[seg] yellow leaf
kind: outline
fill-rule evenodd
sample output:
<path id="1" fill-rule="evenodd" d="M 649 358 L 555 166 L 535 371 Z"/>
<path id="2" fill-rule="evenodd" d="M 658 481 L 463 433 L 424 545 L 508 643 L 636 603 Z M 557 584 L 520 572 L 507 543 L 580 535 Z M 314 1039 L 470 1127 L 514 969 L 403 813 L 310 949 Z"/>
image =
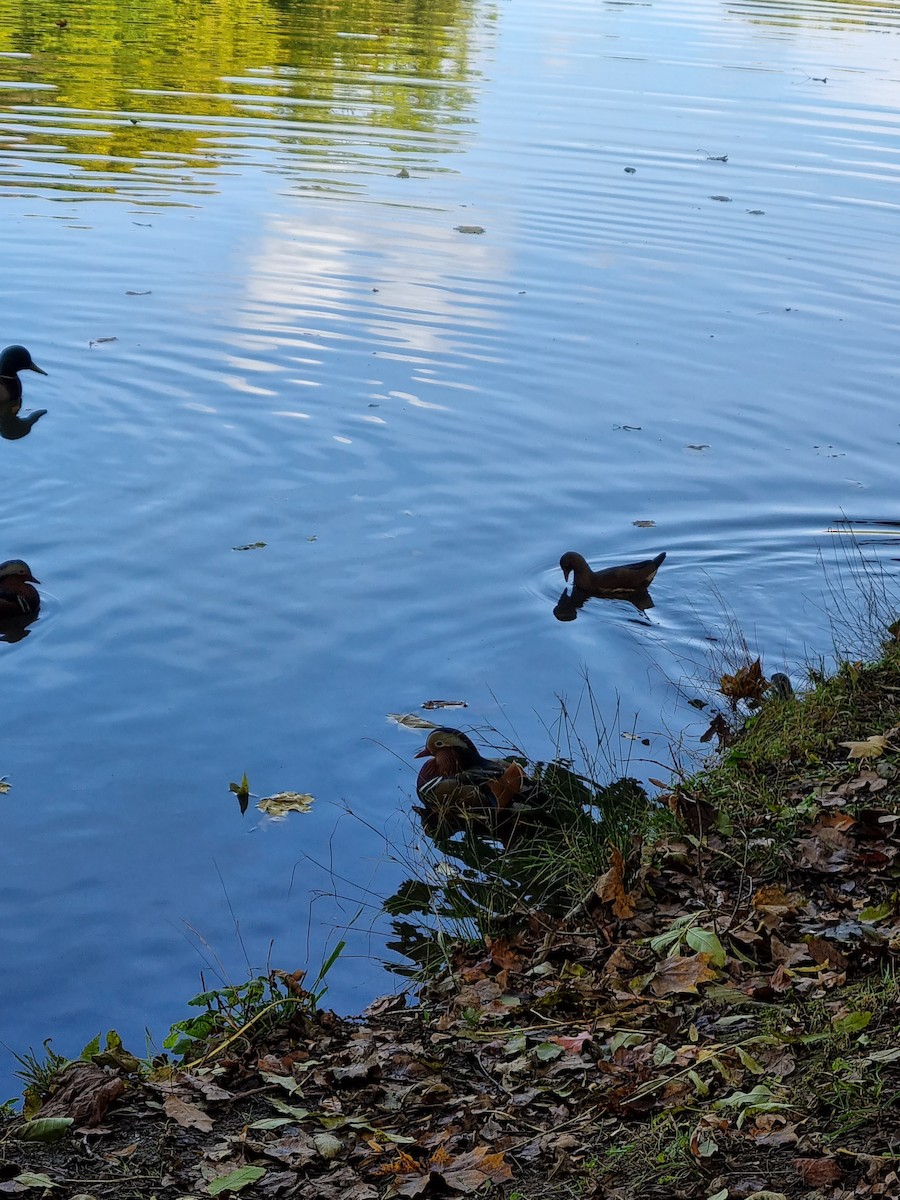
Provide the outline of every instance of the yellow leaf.
<path id="1" fill-rule="evenodd" d="M 872 735 L 864 741 L 841 741 L 840 745 L 848 748 L 848 759 L 877 757 L 882 754 L 887 743 L 886 737 L 882 735 Z"/>

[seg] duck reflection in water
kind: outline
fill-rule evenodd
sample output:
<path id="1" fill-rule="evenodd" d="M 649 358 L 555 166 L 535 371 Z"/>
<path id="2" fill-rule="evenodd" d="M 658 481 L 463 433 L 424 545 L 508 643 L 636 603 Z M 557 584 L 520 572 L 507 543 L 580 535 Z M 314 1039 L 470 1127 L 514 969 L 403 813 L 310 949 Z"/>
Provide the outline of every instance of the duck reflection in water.
<path id="1" fill-rule="evenodd" d="M 39 418 L 46 414 L 47 410 L 41 409 L 35 411 L 24 417 L 18 416 L 18 409 L 12 411 L 8 405 L 0 404 L 0 437 L 6 440 L 17 440 L 28 435 Z"/>
<path id="2" fill-rule="evenodd" d="M 0 352 L 0 437 L 9 440 L 16 440 L 27 435 L 40 417 L 46 414 L 46 410 L 37 410 L 26 417 L 20 417 L 23 391 L 18 372 L 27 369 L 42 375 L 48 374 L 32 360 L 30 352 L 22 345 L 10 345 Z"/>
<path id="3" fill-rule="evenodd" d="M 33 576 L 27 563 L 20 559 L 13 559 L 0 563 L 0 642 L 18 642 L 28 635 L 28 626 L 38 618 L 40 607 L 40 596 L 33 584 L 41 582 Z"/>
<path id="4" fill-rule="evenodd" d="M 583 555 L 570 550 L 561 556 L 560 562 L 566 581 L 573 577 L 572 592 L 563 591 L 553 611 L 559 621 L 570 621 L 575 619 L 580 608 L 592 597 L 627 601 L 642 613 L 655 606 L 648 589 L 667 553 L 662 552 L 655 558 L 596 571 L 592 570 Z"/>

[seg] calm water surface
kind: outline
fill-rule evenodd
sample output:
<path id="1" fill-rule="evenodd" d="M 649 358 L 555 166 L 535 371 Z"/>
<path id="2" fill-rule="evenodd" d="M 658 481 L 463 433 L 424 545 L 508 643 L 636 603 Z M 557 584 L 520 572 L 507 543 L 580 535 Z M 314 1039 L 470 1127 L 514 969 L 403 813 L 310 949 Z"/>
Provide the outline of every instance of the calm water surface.
<path id="1" fill-rule="evenodd" d="M 28 438 L 0 444 L 5 486 L 0 557 L 25 556 L 43 583 L 43 614 L 23 642 L 0 646 L 5 697 L 0 893 L 3 1042 L 19 1050 L 53 1033 L 57 1050 L 75 1052 L 102 1027 L 140 1047 L 145 1023 L 160 1040 L 215 959 L 235 982 L 268 960 L 289 970 L 321 960 L 330 929 L 354 916 L 358 900 L 392 890 L 416 841 L 407 813 L 419 736 L 386 719 L 436 696 L 469 701 L 459 723 L 495 726 L 540 757 L 558 692 L 577 697 L 585 667 L 608 712 L 652 739 L 647 758 L 666 759 L 668 736 L 702 731 L 683 679 L 703 672 L 711 636 L 731 613 L 769 670 L 792 669 L 831 648 L 824 565 L 834 579 L 836 519 L 895 518 L 899 429 L 896 403 L 899 17 L 890 5 L 709 0 L 395 3 L 151 2 L 135 8 L 102 0 L 64 6 L 0 0 L 0 214 L 4 257 L 1 344 L 24 342 L 50 377 L 26 376 L 26 407 L 49 409 Z M 554 619 L 560 552 L 572 548 L 603 564 L 669 551 L 646 621 L 625 605 L 594 602 L 566 625 Z M 383 937 L 365 908 L 331 977 L 330 1002 L 350 1012 L 393 985 L 378 963 Z M 313 812 L 273 824 L 251 807 L 243 818 L 227 787 L 245 771 L 257 795 L 292 789 L 316 795 Z M 893 570 L 890 541 L 868 553 Z"/>

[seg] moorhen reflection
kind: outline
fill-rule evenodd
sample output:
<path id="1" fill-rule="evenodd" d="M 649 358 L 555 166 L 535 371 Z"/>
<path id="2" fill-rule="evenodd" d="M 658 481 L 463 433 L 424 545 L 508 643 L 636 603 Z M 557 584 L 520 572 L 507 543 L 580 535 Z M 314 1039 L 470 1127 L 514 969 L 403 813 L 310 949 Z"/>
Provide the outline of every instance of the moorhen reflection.
<path id="1" fill-rule="evenodd" d="M 0 641 L 16 642 L 28 635 L 28 626 L 37 618 L 40 608 L 40 596 L 33 584 L 41 582 L 33 576 L 27 563 L 19 559 L 13 559 L 0 563 Z"/>
<path id="2" fill-rule="evenodd" d="M 426 834 L 447 837 L 466 828 L 473 822 L 489 827 L 502 838 L 521 814 L 546 803 L 547 798 L 538 784 L 527 776 L 519 763 L 508 759 L 489 759 L 483 756 L 469 737 L 453 727 L 437 727 L 429 733 L 425 746 L 414 757 L 427 759 L 418 772 L 416 790 L 423 807 L 419 811 Z"/>
<path id="3" fill-rule="evenodd" d="M 0 438 L 7 440 L 17 440 L 28 435 L 34 425 L 47 411 L 43 409 L 36 410 L 25 417 L 18 416 L 18 408 L 12 408 L 7 404 L 0 404 Z"/>
<path id="4" fill-rule="evenodd" d="M 571 593 L 567 590 L 563 590 L 553 610 L 554 616 L 561 622 L 576 620 L 579 610 L 588 599 L 595 598 L 629 602 L 641 613 L 654 607 L 654 601 L 646 588 L 635 591 L 601 592 L 589 593 L 576 586 L 573 586 Z"/>

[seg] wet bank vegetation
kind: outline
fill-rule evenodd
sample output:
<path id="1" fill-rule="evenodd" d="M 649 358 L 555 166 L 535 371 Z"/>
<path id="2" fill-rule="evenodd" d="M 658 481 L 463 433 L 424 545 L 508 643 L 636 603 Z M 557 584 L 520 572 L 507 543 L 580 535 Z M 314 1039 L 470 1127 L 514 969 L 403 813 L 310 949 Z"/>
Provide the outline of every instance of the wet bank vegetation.
<path id="1" fill-rule="evenodd" d="M 106 1200 L 224 1196 L 383 1200 L 394 1196 L 691 1200 L 892 1197 L 900 1190 L 900 625 L 881 621 L 880 644 L 867 655 L 846 656 L 796 690 L 748 654 L 719 671 L 707 735 L 718 748 L 701 770 L 675 765 L 650 795 L 628 772 L 613 776 L 603 728 L 585 738 L 568 708 L 559 717 L 556 761 L 526 765 L 554 804 L 538 818 L 527 813 L 501 837 L 483 822 L 432 823 L 433 854 L 410 862 L 410 878 L 383 904 L 412 993 L 380 998 L 357 1020 L 342 1019 L 324 1008 L 324 987 L 340 943 L 316 975 L 281 971 L 197 995 L 159 1053 L 137 1058 L 112 1032 L 90 1044 L 75 1063 L 46 1050 L 20 1054 L 25 1102 L 7 1105 L 0 1130 L 0 1194 Z M 596 710 L 589 689 L 582 703 L 593 727 Z"/>

